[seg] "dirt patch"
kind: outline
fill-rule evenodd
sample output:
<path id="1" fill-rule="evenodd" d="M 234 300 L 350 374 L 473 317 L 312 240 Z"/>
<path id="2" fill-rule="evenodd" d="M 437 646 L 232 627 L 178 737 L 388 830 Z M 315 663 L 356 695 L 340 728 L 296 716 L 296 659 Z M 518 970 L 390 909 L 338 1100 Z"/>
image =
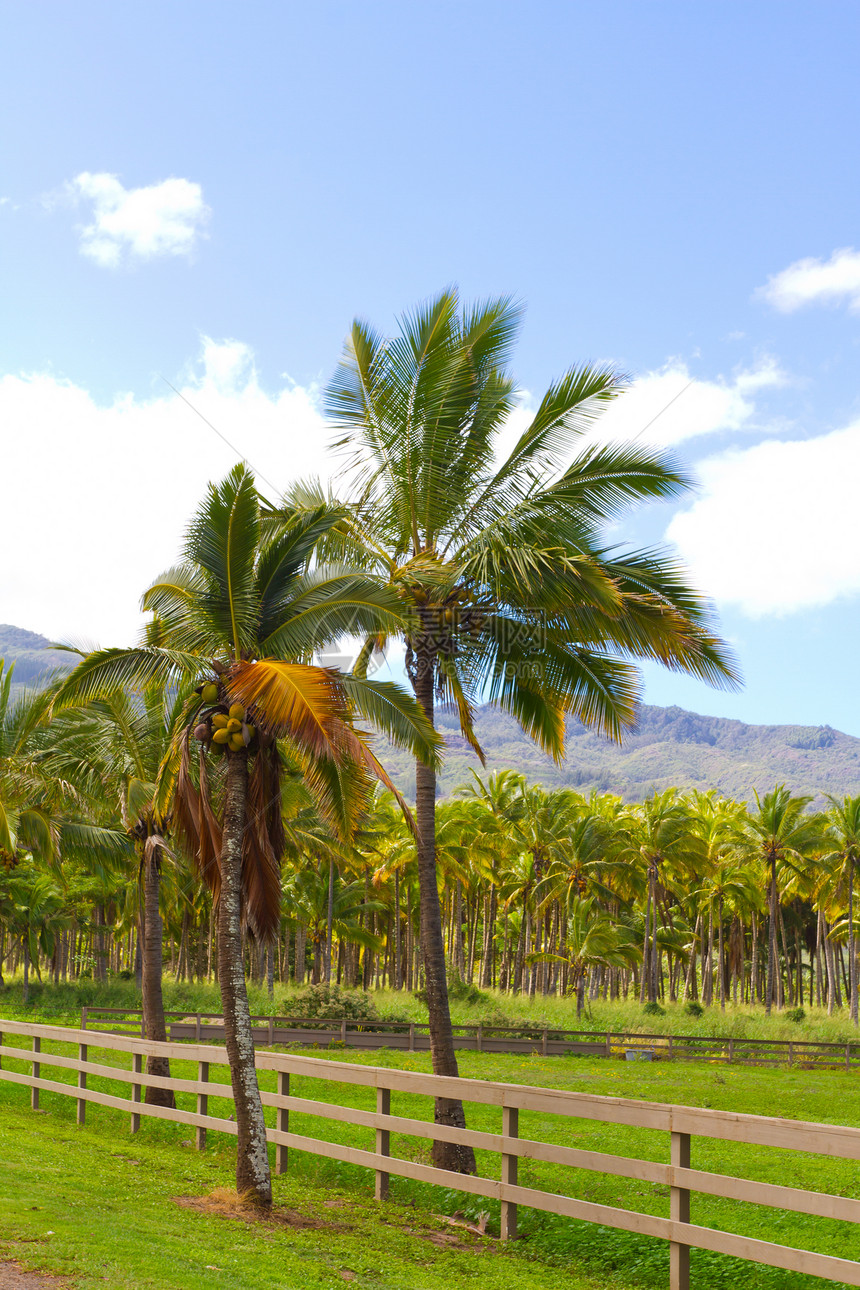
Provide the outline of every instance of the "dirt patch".
<path id="1" fill-rule="evenodd" d="M 286 1206 L 273 1206 L 270 1211 L 262 1210 L 253 1202 L 224 1187 L 202 1197 L 187 1196 L 174 1198 L 175 1203 L 184 1208 L 225 1218 L 263 1225 L 270 1228 L 283 1228 L 341 1232 L 353 1230 L 349 1224 L 330 1222 L 318 1217 L 307 1215 Z M 6 1289 L 0 1281 L 0 1290 Z"/>
<path id="2" fill-rule="evenodd" d="M 65 1279 L 56 1277 L 50 1274 L 41 1274 L 25 1271 L 19 1264 L 7 1261 L 0 1261 L 0 1290 L 48 1290 L 61 1290 L 71 1284 Z"/>

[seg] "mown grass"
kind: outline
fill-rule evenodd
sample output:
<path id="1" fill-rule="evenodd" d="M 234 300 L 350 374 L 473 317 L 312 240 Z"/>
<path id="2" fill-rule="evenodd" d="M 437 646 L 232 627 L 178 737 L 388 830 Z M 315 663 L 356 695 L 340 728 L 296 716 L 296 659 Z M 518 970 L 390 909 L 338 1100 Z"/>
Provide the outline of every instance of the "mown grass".
<path id="1" fill-rule="evenodd" d="M 681 1034 L 708 1037 L 860 1043 L 860 1033 L 845 1008 L 829 1017 L 825 1010 L 806 1007 L 803 1021 L 789 1021 L 785 1011 L 766 1015 L 763 1008 L 728 1004 L 724 1012 L 717 1005 L 706 1009 L 701 1017 L 690 1016 L 680 1004 L 666 1004 L 663 1015 L 648 1015 L 636 999 L 592 1003 L 579 1020 L 571 998 L 512 996 L 493 991 L 459 990 L 452 988 L 451 1013 L 454 1024 L 468 1024 L 503 1016 L 513 1023 L 533 1026 L 545 1023 L 552 1028 L 625 1031 L 633 1033 Z M 57 985 L 31 984 L 31 1002 L 23 1006 L 20 976 L 0 990 L 0 1015 L 72 1025 L 79 1023 L 81 1006 L 140 1008 L 140 994 L 133 981 L 112 978 L 106 982 L 81 981 Z M 215 984 L 180 982 L 167 975 L 164 981 L 165 1009 L 219 1013 L 221 996 Z M 374 991 L 370 995 L 381 1017 L 427 1023 L 427 1005 L 410 992 Z M 271 1001 L 264 987 L 251 983 L 248 990 L 251 1009 L 254 1013 L 289 1015 L 296 989 L 277 986 Z"/>
<path id="2" fill-rule="evenodd" d="M 428 1237 L 439 1230 L 438 1214 L 489 1215 L 489 1233 L 498 1233 L 498 1206 L 481 1199 L 392 1177 L 392 1203 L 375 1209 L 370 1171 L 292 1151 L 288 1176 L 276 1180 L 276 1199 L 308 1214 L 325 1214 L 329 1199 L 344 1207 L 351 1232 L 259 1230 L 179 1209 L 170 1200 L 180 1192 L 198 1194 L 231 1184 L 234 1141 L 211 1133 L 209 1148 L 201 1156 L 188 1146 L 193 1132 L 182 1126 L 144 1119 L 140 1134 L 131 1139 L 127 1115 L 90 1105 L 86 1130 L 74 1128 L 74 1099 L 42 1093 L 43 1116 L 27 1110 L 28 1091 L 0 1083 L 0 1160 L 11 1165 L 0 1206 L 0 1230 L 15 1237 L 46 1241 L 38 1255 L 52 1267 L 85 1263 L 87 1243 L 95 1240 L 100 1284 L 197 1287 L 208 1263 L 223 1268 L 229 1286 L 267 1285 L 274 1265 L 285 1269 L 276 1283 L 297 1287 L 342 1284 L 341 1269 L 354 1272 L 357 1286 L 429 1289 L 460 1275 L 479 1285 L 515 1287 L 556 1283 L 573 1287 L 656 1287 L 668 1284 L 668 1251 L 665 1243 L 521 1209 L 520 1239 L 509 1248 L 474 1237 L 475 1249 L 437 1250 Z M 624 1063 L 595 1059 L 489 1055 L 465 1052 L 460 1055 L 462 1075 L 831 1123 L 860 1123 L 855 1073 L 723 1067 L 700 1063 Z M 860 1195 L 856 1163 L 698 1138 L 693 1145 L 693 1167 L 850 1196 Z M 696 1195 L 691 1216 L 696 1223 L 853 1259 L 860 1257 L 858 1230 L 852 1225 Z M 667 1188 L 536 1162 L 520 1162 L 522 1184 L 649 1213 L 668 1215 Z M 612 1154 L 667 1160 L 667 1134 L 522 1112 L 520 1134 Z M 714 1290 L 743 1282 L 751 1290 L 802 1290 L 821 1281 L 693 1250 L 692 1271 L 696 1290 Z M 290 1089 L 296 1096 L 373 1109 L 373 1091 L 337 1082 L 293 1076 Z M 372 1149 L 372 1130 L 293 1113 L 293 1131 Z M 321 1054 L 345 1062 L 429 1071 L 428 1055 L 331 1049 Z M 392 1134 L 392 1154 L 425 1161 L 429 1158 L 429 1142 Z M 430 1099 L 394 1094 L 393 1113 L 431 1119 Z M 471 1103 L 466 1109 L 470 1127 L 500 1131 L 500 1111 Z M 177 1270 L 164 1272 L 158 1252 L 147 1248 L 162 1232 Z M 478 1152 L 479 1172 L 497 1178 L 498 1156 Z M 91 1060 L 128 1064 L 127 1057 L 91 1049 Z M 195 1078 L 192 1063 L 173 1062 L 175 1075 Z M 210 1114 L 229 1115 L 228 1102 L 211 1098 Z M 117 1093 L 117 1084 L 90 1078 L 90 1086 Z M 226 1068 L 212 1068 L 211 1079 L 227 1082 Z M 274 1092 L 274 1074 L 263 1073 L 261 1084 Z M 179 1104 L 193 1110 L 191 1095 L 179 1095 Z M 71 1081 L 70 1073 L 55 1071 L 49 1077 Z"/>

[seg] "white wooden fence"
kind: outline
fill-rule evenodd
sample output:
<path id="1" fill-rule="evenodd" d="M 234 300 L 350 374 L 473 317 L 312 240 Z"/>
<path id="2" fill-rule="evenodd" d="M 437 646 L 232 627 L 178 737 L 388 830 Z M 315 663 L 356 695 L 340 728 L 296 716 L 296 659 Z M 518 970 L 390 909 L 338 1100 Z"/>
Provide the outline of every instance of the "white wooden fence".
<path id="1" fill-rule="evenodd" d="M 860 1287 L 860 1262 L 795 1248 L 690 1223 L 691 1191 L 852 1223 L 860 1223 L 860 1200 L 704 1171 L 690 1168 L 691 1139 L 695 1136 L 860 1160 L 860 1129 L 601 1096 L 584 1093 L 354 1065 L 344 1062 L 269 1051 L 256 1053 L 257 1070 L 277 1072 L 277 1093 L 261 1092 L 263 1104 L 276 1110 L 276 1127 L 268 1129 L 268 1140 L 276 1146 L 276 1172 L 286 1171 L 289 1147 L 374 1170 L 377 1198 L 386 1198 L 391 1174 L 500 1201 L 502 1239 L 515 1237 L 518 1205 L 663 1239 L 670 1243 L 670 1290 L 689 1290 L 689 1248 L 694 1247 Z M 142 1114 L 195 1127 L 199 1149 L 205 1145 L 207 1130 L 236 1135 L 235 1121 L 207 1114 L 209 1096 L 232 1099 L 231 1085 L 210 1080 L 210 1066 L 227 1064 L 225 1048 L 193 1043 L 161 1043 L 92 1031 L 0 1020 L 0 1080 L 30 1087 L 33 1107 L 37 1109 L 41 1092 L 76 1098 L 78 1124 L 84 1124 L 88 1103 L 129 1112 L 132 1132 L 138 1131 Z M 671 1190 L 668 1219 L 518 1185 L 518 1164 L 521 1159 L 548 1162 L 666 1186 Z M 645 1128 L 670 1134 L 670 1164 L 623 1157 L 519 1137 L 520 1110 Z M 500 1155 L 500 1178 L 462 1176 L 390 1154 L 391 1132 L 424 1139 L 459 1142 Z M 501 1112 L 501 1133 L 455 1128 L 391 1113 L 391 1097 L 396 1093 L 450 1098 L 497 1107 Z M 376 1090 L 375 1112 L 290 1095 L 290 1075 L 367 1087 Z M 291 1132 L 291 1111 L 375 1130 L 375 1150 L 367 1150 Z M 164 1078 L 142 1072 L 146 1055 L 198 1062 L 198 1079 Z M 141 1098 L 146 1084 L 196 1096 L 196 1112 L 147 1105 Z M 91 1061 L 90 1048 L 130 1054 L 131 1069 Z M 121 1096 L 87 1087 L 88 1075 L 125 1085 L 130 1095 Z M 76 1072 L 76 1085 L 43 1077 L 44 1066 Z M 52 1050 L 58 1044 L 78 1050 L 69 1056 Z M 9 1040 L 29 1040 L 29 1049 Z M 9 1060 L 26 1069 L 10 1069 Z"/>

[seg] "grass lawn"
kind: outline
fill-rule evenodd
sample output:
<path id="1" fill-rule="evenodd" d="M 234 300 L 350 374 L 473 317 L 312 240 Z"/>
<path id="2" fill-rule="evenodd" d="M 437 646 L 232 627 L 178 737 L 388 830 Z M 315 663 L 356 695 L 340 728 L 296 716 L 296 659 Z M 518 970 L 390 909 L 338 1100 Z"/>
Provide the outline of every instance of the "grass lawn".
<path id="1" fill-rule="evenodd" d="M 295 1211 L 294 1221 L 261 1226 L 179 1206 L 176 1196 L 200 1197 L 232 1184 L 234 1141 L 211 1133 L 208 1150 L 200 1155 L 187 1144 L 193 1133 L 185 1127 L 144 1119 L 140 1134 L 131 1138 L 127 1115 L 90 1105 L 86 1129 L 75 1128 L 73 1099 L 42 1093 L 43 1113 L 29 1111 L 29 1090 L 0 1083 L 0 1232 L 9 1252 L 26 1263 L 76 1275 L 78 1285 L 193 1287 L 200 1285 L 319 1287 L 345 1284 L 400 1290 L 430 1290 L 460 1277 L 480 1287 L 644 1288 L 668 1285 L 668 1247 L 662 1242 L 520 1209 L 520 1239 L 509 1247 L 444 1223 L 440 1216 L 458 1214 L 473 1222 L 487 1210 L 489 1233 L 498 1233 L 498 1207 L 485 1200 L 392 1177 L 392 1201 L 380 1207 L 372 1199 L 373 1177 L 363 1169 L 291 1151 L 289 1175 L 275 1180 L 276 1203 Z M 777 1068 L 727 1068 L 701 1063 L 627 1063 L 575 1057 L 549 1058 L 461 1053 L 462 1075 L 835 1123 L 860 1124 L 857 1075 L 837 1071 L 807 1072 Z M 860 1173 L 851 1161 L 695 1139 L 693 1167 L 859 1197 Z M 692 1221 L 848 1258 L 860 1259 L 860 1231 L 850 1225 L 694 1194 Z M 524 1160 L 519 1173 L 522 1184 L 651 1213 L 669 1214 L 666 1188 Z M 621 1155 L 667 1160 L 667 1134 L 521 1112 L 520 1134 Z M 750 1290 L 802 1290 L 825 1282 L 693 1250 L 691 1279 L 698 1290 L 745 1285 Z M 372 1090 L 293 1076 L 293 1095 L 371 1108 Z M 371 1148 L 372 1130 L 291 1114 L 295 1131 Z M 343 1062 L 429 1070 L 427 1054 L 325 1052 Z M 394 1094 L 393 1113 L 427 1119 L 431 1113 L 429 1099 Z M 468 1123 L 475 1128 L 499 1131 L 500 1111 L 475 1105 L 467 1107 Z M 392 1134 L 392 1153 L 427 1161 L 429 1143 Z M 479 1172 L 497 1177 L 498 1157 L 478 1152 Z M 192 1063 L 173 1062 L 174 1074 L 194 1078 Z M 228 1115 L 228 1103 L 211 1098 L 210 1114 Z M 91 1060 L 110 1062 L 120 1055 L 91 1049 Z M 90 1077 L 90 1085 L 117 1093 L 117 1085 Z M 263 1084 L 274 1090 L 274 1074 L 264 1073 Z M 213 1067 L 212 1079 L 226 1079 L 226 1070 Z M 179 1095 L 179 1104 L 191 1109 L 191 1095 Z M 54 1079 L 69 1078 L 69 1072 L 44 1072 Z"/>

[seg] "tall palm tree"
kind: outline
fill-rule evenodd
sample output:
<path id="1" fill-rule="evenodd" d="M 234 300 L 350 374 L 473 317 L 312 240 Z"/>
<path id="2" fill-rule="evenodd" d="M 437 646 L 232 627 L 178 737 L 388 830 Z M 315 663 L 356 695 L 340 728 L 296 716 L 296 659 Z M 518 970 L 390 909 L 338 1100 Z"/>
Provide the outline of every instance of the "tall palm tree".
<path id="1" fill-rule="evenodd" d="M 174 856 L 170 843 L 172 824 L 170 805 L 158 792 L 163 764 L 170 763 L 175 728 L 188 696 L 189 684 L 177 690 L 157 679 L 139 692 L 118 690 L 79 709 L 64 709 L 53 725 L 54 741 L 45 763 L 57 775 L 100 788 L 103 796 L 110 796 L 136 851 L 137 872 L 142 890 L 139 922 L 142 932 L 142 1004 L 144 1033 L 148 1039 L 163 1043 L 167 1038 L 162 990 L 163 930 L 160 895 L 163 866 Z M 145 1099 L 148 1104 L 175 1106 L 175 1098 L 170 1088 L 147 1085 Z M 167 1079 L 171 1070 L 167 1058 L 147 1056 L 146 1072 Z"/>
<path id="2" fill-rule="evenodd" d="M 419 757 L 435 761 L 436 737 L 418 704 L 392 684 L 345 677 L 310 663 L 313 653 L 358 623 L 364 631 L 396 630 L 402 621 L 394 596 L 371 577 L 346 569 L 326 569 L 312 565 L 316 542 L 340 517 L 326 506 L 262 526 L 259 499 L 251 472 L 238 465 L 221 485 L 210 487 L 188 530 L 183 560 L 144 592 L 143 607 L 156 615 L 148 643 L 136 648 L 100 650 L 81 662 L 59 691 L 55 706 L 79 705 L 126 687 L 142 692 L 156 682 L 179 689 L 198 683 L 176 715 L 174 747 L 180 756 L 168 759 L 160 784 L 160 801 L 169 802 L 203 877 L 218 898 L 219 977 L 237 1124 L 237 1190 L 264 1206 L 271 1205 L 271 1180 L 263 1112 L 258 1088 L 242 951 L 242 922 L 258 940 L 270 937 L 280 925 L 280 865 L 283 844 L 280 790 L 282 747 L 300 764 L 319 807 L 335 830 L 348 835 L 367 800 L 371 775 L 389 782 L 366 737 L 353 725 L 352 709 L 360 709 L 380 729 Z M 199 750 L 195 766 L 190 749 L 196 738 Z"/>
<path id="3" fill-rule="evenodd" d="M 743 825 L 746 854 L 761 861 L 768 885 L 768 955 L 765 994 L 766 1013 L 770 1013 L 776 993 L 777 947 L 777 923 L 779 904 L 778 878 L 781 870 L 801 871 L 813 853 L 825 839 L 825 826 L 820 815 L 806 812 L 812 797 L 791 794 L 785 785 L 778 785 L 761 799 L 755 791 L 756 811 L 748 813 Z"/>
<path id="4" fill-rule="evenodd" d="M 841 801 L 828 795 L 829 807 L 826 813 L 829 837 L 835 844 L 834 851 L 823 859 L 823 863 L 838 866 L 840 878 L 847 888 L 848 898 L 849 993 L 850 1013 L 853 1024 L 858 1025 L 858 979 L 854 917 L 854 883 L 856 866 L 860 857 L 860 796 L 845 796 Z"/>
<path id="5" fill-rule="evenodd" d="M 352 515 L 338 531 L 339 548 L 387 580 L 409 610 L 405 665 L 415 694 L 432 722 L 437 700 L 456 704 L 463 735 L 481 756 L 473 724 L 473 704 L 487 699 L 511 713 L 547 752 L 561 759 L 568 713 L 616 738 L 634 720 L 639 678 L 630 658 L 650 659 L 720 684 L 734 679 L 733 664 L 709 625 L 707 609 L 674 562 L 658 552 L 610 550 L 601 529 L 637 503 L 674 497 L 686 489 L 688 480 L 670 460 L 637 446 L 598 446 L 584 436 L 622 387 L 612 369 L 584 365 L 572 369 L 548 389 L 528 427 L 500 462 L 501 435 L 519 398 L 506 364 L 521 321 L 521 309 L 508 298 L 461 309 L 456 292 L 448 290 L 402 319 L 398 336 L 387 340 L 362 321 L 353 323 L 338 370 L 327 390 L 326 407 L 350 456 Z M 415 767 L 422 935 L 434 1071 L 456 1076 L 435 865 L 436 769 L 423 763 Z M 451 1169 L 474 1170 L 472 1150 L 436 1143 L 433 1160 Z M 465 1122 L 459 1101 L 439 1099 L 436 1122 L 459 1126 Z M 292 497 L 315 505 L 320 493 L 306 488 Z M 369 658 L 378 638 L 368 637 L 363 658 Z"/>

